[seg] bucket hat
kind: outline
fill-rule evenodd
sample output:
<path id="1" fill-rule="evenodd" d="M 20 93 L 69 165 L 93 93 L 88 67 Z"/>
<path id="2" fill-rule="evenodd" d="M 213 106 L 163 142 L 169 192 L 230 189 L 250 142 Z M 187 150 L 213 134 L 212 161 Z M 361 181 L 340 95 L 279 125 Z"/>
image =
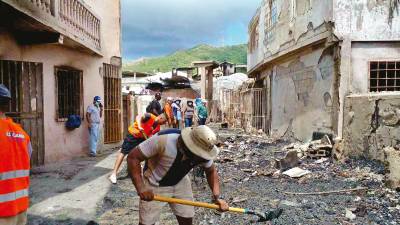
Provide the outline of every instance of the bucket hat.
<path id="1" fill-rule="evenodd" d="M 207 126 L 203 125 L 196 127 L 191 127 L 183 129 L 181 133 L 183 141 L 188 149 L 195 155 L 207 160 L 214 160 L 217 156 L 219 154 L 219 150 L 216 146 L 217 142 L 218 142 L 217 137 L 213 130 L 212 130 Z"/>

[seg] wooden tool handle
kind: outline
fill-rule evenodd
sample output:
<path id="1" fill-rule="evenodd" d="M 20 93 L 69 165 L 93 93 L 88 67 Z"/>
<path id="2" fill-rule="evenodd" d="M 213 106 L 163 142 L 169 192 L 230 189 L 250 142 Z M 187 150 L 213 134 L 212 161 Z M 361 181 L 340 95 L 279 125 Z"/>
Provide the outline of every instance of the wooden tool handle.
<path id="1" fill-rule="evenodd" d="M 174 198 L 172 198 L 154 195 L 154 200 L 163 202 L 180 204 L 185 205 L 212 209 L 216 209 L 216 210 L 220 209 L 220 206 L 219 205 L 201 202 L 197 202 L 186 200 Z M 232 212 L 242 213 L 246 213 L 247 209 L 229 207 L 229 211 Z"/>

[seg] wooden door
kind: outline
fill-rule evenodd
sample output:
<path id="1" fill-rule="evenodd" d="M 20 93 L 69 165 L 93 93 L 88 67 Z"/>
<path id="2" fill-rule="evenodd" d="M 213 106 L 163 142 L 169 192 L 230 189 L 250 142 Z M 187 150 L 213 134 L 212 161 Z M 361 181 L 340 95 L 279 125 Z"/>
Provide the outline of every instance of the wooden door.
<path id="1" fill-rule="evenodd" d="M 121 84 L 120 67 L 115 66 L 110 64 L 103 64 L 104 76 L 104 107 L 105 119 L 104 142 L 105 144 L 118 142 L 122 140 L 122 95 Z"/>
<path id="2" fill-rule="evenodd" d="M 12 95 L 12 99 L 7 116 L 11 117 L 15 122 L 20 123 L 26 132 L 30 135 L 33 152 L 32 151 L 31 162 L 32 166 L 38 166 L 44 164 L 45 151 L 44 140 L 43 109 L 43 63 L 12 61 L 0 60 L 0 82 L 9 88 Z"/>

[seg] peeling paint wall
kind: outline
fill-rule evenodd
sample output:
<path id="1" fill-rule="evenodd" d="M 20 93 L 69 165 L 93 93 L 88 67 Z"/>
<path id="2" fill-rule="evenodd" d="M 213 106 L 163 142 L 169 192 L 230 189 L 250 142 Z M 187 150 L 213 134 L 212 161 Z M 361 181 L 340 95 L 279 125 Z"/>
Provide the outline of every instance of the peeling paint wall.
<path id="1" fill-rule="evenodd" d="M 400 92 L 388 92 L 386 93 L 359 95 L 352 95 L 347 97 L 345 102 L 344 123 L 344 130 L 343 134 L 345 155 L 355 157 L 365 156 L 374 159 L 385 161 L 384 147 L 400 147 Z"/>
<path id="2" fill-rule="evenodd" d="M 339 39 L 343 39 L 347 37 L 354 41 L 367 40 L 400 40 L 400 12 L 396 8 L 395 0 L 334 0 L 333 13 L 335 28 L 335 34 Z M 400 11 L 400 6 L 398 6 L 398 7 Z"/>
<path id="3" fill-rule="evenodd" d="M 275 66 L 272 82 L 272 110 L 271 133 L 274 136 L 292 135 L 296 138 L 303 141 L 310 140 L 314 131 L 333 133 L 333 100 L 334 80 L 335 72 L 333 52 L 332 49 L 326 49 L 320 48 L 313 52 L 301 55 L 286 62 Z"/>
<path id="4" fill-rule="evenodd" d="M 265 32 L 264 34 L 262 27 L 263 29 L 265 20 L 265 15 L 262 8 L 259 8 L 256 14 L 253 19 L 253 20 L 257 17 L 259 17 L 258 21 L 259 21 L 258 25 L 256 25 L 259 32 L 257 43 L 257 48 L 253 51 L 248 51 L 247 60 L 247 65 L 249 69 L 253 68 L 258 64 L 263 61 L 264 57 L 263 50 L 263 41 L 265 37 Z"/>
<path id="5" fill-rule="evenodd" d="M 277 12 L 277 23 L 269 29 L 266 26 L 268 18 L 266 15 L 270 10 L 270 0 L 264 0 L 260 9 L 260 18 L 258 28 L 260 32 L 258 49 L 254 52 L 248 54 L 248 65 L 249 71 L 262 62 L 268 62 L 269 58 L 273 57 L 280 52 L 289 50 L 296 47 L 304 44 L 308 41 L 314 42 L 320 39 L 326 38 L 326 36 L 322 37 L 318 37 L 319 35 L 330 31 L 330 26 L 326 23 L 332 20 L 332 0 L 317 1 L 305 0 L 276 0 Z M 266 35 L 269 31 L 273 35 Z"/>

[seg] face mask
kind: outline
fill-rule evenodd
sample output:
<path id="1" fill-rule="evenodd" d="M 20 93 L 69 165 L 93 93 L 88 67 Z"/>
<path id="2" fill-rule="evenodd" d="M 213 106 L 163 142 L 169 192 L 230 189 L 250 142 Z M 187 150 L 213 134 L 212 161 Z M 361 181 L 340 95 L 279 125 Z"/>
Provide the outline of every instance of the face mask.
<path id="1" fill-rule="evenodd" d="M 95 106 L 99 107 L 100 103 L 99 102 L 95 102 Z"/>

